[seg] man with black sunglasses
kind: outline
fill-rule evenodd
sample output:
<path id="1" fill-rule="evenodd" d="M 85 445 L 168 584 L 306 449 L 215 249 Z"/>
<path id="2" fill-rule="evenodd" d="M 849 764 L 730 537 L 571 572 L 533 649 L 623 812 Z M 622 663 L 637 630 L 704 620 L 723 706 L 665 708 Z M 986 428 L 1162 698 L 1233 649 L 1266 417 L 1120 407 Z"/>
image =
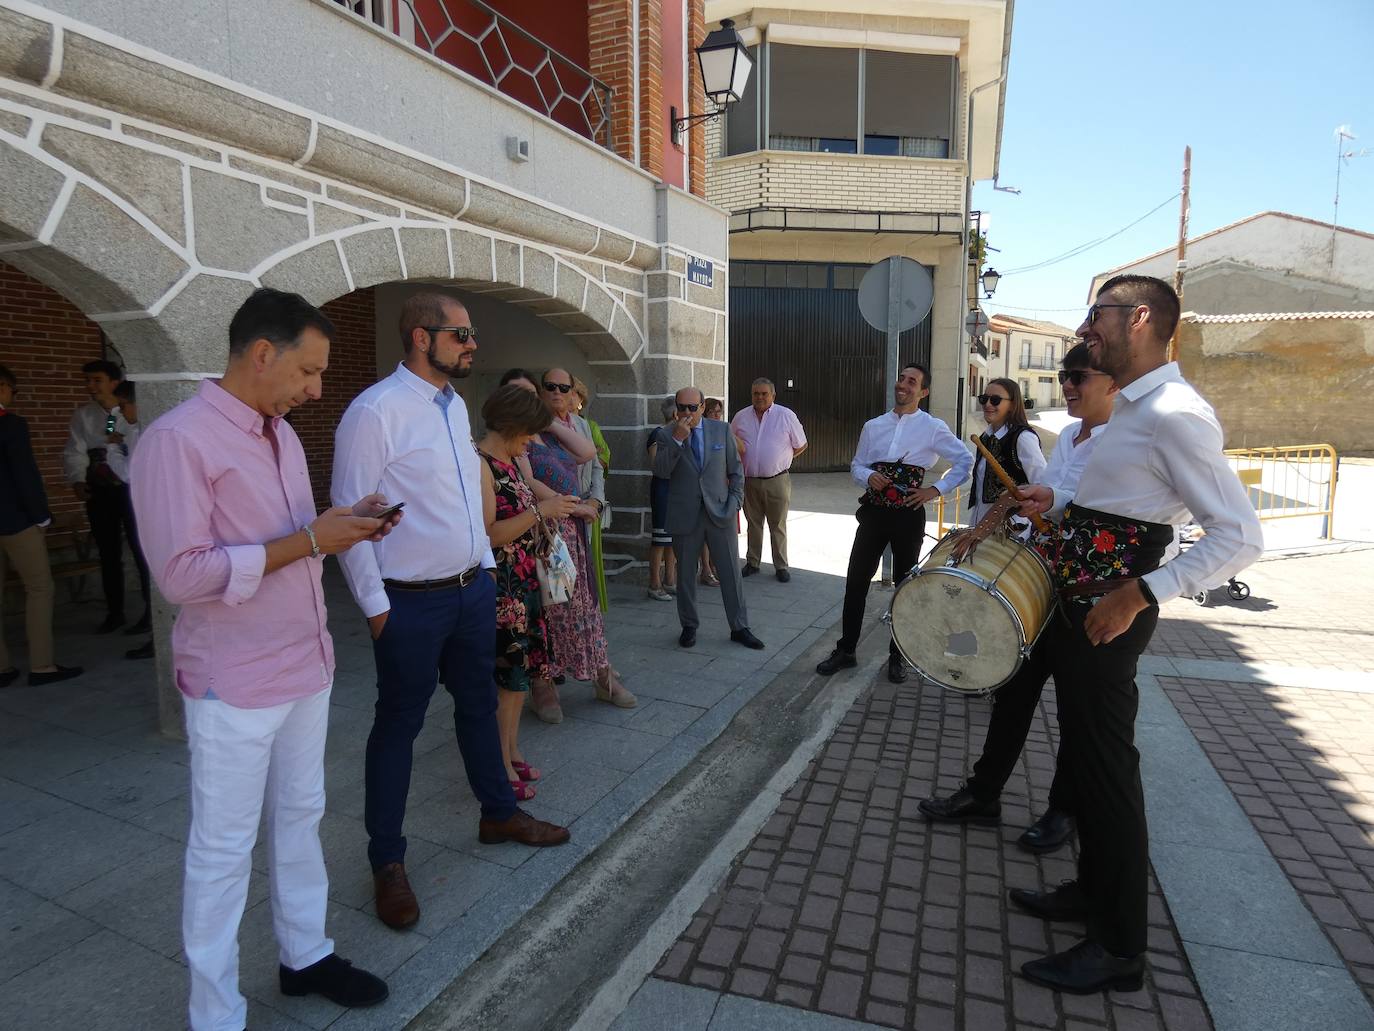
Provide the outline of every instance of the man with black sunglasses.
<path id="1" fill-rule="evenodd" d="M 766 646 L 750 631 L 737 555 L 736 517 L 744 501 L 744 474 L 735 438 L 724 421 L 704 420 L 705 396 L 698 387 L 684 387 L 675 393 L 676 413 L 669 438 L 655 450 L 653 474 L 669 481 L 665 521 L 680 574 L 676 597 L 681 625 L 680 647 L 694 647 L 699 620 L 695 600 L 696 577 L 692 574 L 698 567 L 703 542 L 717 558 L 722 597 L 731 631 L 730 640 L 755 650 Z"/>
<path id="2" fill-rule="evenodd" d="M 1059 991 L 1085 995 L 1110 988 L 1137 990 L 1141 987 L 1147 938 L 1148 836 L 1134 729 L 1138 700 L 1135 678 L 1138 657 L 1148 645 L 1158 619 L 1160 601 L 1195 592 L 1238 573 L 1262 553 L 1263 540 L 1255 510 L 1222 451 L 1223 435 L 1212 409 L 1182 377 L 1166 353 L 1180 313 L 1178 297 L 1167 283 L 1152 277 L 1124 275 L 1107 280 L 1078 332 L 1091 355 L 1093 370 L 1111 375 L 1119 390 L 1110 420 L 1071 494 L 1043 485 L 1024 487 L 1027 511 L 1052 512 L 1064 505 L 1053 563 L 1061 603 L 1041 638 L 1057 691 L 1061 739 L 1058 761 L 1068 807 L 1078 821 L 1078 878 L 1050 891 L 1010 890 L 1011 902 L 1047 920 L 1086 921 L 1086 937 L 1070 949 L 1023 964 L 1023 977 Z M 1177 526 L 1192 518 L 1201 523 L 1207 535 L 1185 554 L 1161 565 Z"/>

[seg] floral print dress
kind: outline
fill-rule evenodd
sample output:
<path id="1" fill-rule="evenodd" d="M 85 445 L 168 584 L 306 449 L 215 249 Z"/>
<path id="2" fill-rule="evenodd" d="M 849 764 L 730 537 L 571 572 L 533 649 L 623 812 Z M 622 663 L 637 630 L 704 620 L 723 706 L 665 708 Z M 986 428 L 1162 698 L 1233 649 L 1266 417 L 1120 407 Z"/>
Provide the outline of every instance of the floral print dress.
<path id="1" fill-rule="evenodd" d="M 523 692 L 529 690 L 531 678 L 551 679 L 557 673 L 549 646 L 548 623 L 541 598 L 535 560 L 537 529 L 533 527 L 505 545 L 493 548 L 496 563 L 496 682 L 501 689 Z M 497 521 L 512 518 L 537 505 L 532 489 L 526 484 L 516 468 L 489 455 L 483 454 L 492 474 L 495 491 Z"/>
<path id="2" fill-rule="evenodd" d="M 603 621 L 593 584 L 594 571 L 590 561 L 590 553 L 583 520 L 569 517 L 559 520 L 558 529 L 571 554 L 577 574 L 573 597 L 566 603 L 550 606 L 548 613 L 549 641 L 563 673 L 579 681 L 593 681 L 599 670 L 608 667 L 607 648 Z M 528 454 L 534 476 L 559 494 L 579 496 L 578 464 L 553 436 L 541 436 L 529 444 Z"/>

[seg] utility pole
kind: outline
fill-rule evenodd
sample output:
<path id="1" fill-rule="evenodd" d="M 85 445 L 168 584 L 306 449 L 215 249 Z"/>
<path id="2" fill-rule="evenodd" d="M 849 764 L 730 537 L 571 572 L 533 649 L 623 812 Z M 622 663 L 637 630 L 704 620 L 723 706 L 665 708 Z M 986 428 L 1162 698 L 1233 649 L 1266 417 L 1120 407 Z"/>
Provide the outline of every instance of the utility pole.
<path id="1" fill-rule="evenodd" d="M 1187 266 L 1186 251 L 1189 217 L 1189 199 L 1191 164 L 1191 146 L 1185 146 L 1182 178 L 1180 216 L 1176 266 L 1173 285 L 1180 302 L 1181 311 L 1184 289 L 1184 279 Z M 1169 361 L 1177 360 L 1178 338 L 1177 325 L 1169 343 L 1168 356 Z"/>

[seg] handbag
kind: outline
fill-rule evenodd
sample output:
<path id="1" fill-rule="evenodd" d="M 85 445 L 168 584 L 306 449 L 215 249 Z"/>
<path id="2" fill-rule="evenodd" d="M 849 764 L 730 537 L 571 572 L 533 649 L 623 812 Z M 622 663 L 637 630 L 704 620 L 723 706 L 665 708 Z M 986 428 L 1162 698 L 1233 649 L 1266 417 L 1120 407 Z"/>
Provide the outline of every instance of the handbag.
<path id="1" fill-rule="evenodd" d="M 537 524 L 542 541 L 535 553 L 536 574 L 539 582 L 541 599 L 545 607 L 570 601 L 574 593 L 577 574 L 571 553 L 561 535 L 550 531 L 544 520 L 539 518 Z"/>

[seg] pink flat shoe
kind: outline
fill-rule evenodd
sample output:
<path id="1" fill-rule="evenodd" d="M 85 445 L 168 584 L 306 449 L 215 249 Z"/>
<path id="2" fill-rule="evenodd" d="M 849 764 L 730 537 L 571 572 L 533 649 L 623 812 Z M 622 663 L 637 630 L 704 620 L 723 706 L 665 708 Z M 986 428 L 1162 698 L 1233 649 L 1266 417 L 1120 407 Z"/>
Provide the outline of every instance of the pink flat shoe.
<path id="1" fill-rule="evenodd" d="M 537 793 L 535 788 L 527 784 L 520 780 L 509 781 L 517 801 L 527 801 L 533 799 Z"/>
<path id="2" fill-rule="evenodd" d="M 529 764 L 522 761 L 512 761 L 511 765 L 515 770 L 519 776 L 520 780 L 526 782 L 536 782 L 540 780 L 542 776 L 541 770 L 530 766 Z"/>

